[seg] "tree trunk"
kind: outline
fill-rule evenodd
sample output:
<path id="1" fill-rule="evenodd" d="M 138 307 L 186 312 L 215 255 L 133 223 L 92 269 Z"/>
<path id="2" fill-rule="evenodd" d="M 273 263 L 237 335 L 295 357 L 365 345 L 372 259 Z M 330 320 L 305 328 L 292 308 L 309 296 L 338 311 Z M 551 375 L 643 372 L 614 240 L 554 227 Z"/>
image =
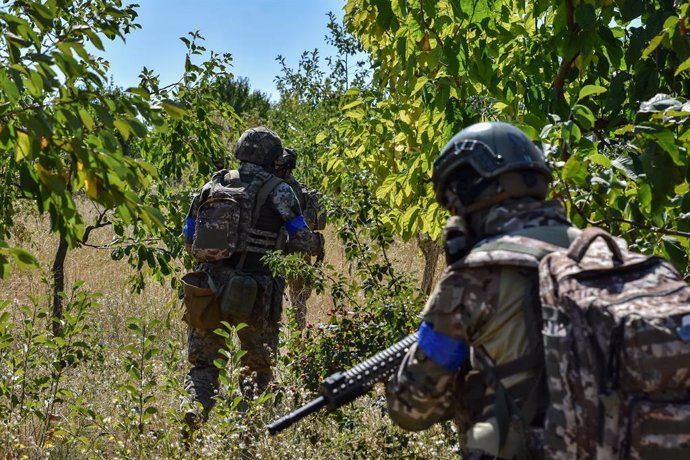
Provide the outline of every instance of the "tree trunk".
<path id="1" fill-rule="evenodd" d="M 439 243 L 433 240 L 427 234 L 417 234 L 417 240 L 418 246 L 422 252 L 425 261 L 421 284 L 420 287 L 425 294 L 430 294 L 435 274 L 438 264 L 439 257 L 441 254 L 443 248 Z"/>
<path id="2" fill-rule="evenodd" d="M 68 244 L 65 238 L 61 234 L 57 251 L 54 260 L 52 268 L 53 278 L 52 313 L 52 324 L 53 334 L 57 336 L 61 335 L 62 331 L 61 321 L 63 317 L 63 300 L 61 294 L 64 290 L 65 279 L 64 278 L 64 265 L 68 249 Z"/>

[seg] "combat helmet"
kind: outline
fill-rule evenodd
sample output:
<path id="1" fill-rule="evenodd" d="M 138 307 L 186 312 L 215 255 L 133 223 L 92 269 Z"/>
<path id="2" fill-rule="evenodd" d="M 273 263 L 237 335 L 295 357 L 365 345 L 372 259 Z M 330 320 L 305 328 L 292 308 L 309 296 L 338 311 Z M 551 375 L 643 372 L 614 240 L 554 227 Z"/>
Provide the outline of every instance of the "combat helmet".
<path id="1" fill-rule="evenodd" d="M 276 159 L 276 169 L 280 169 L 293 170 L 296 168 L 297 159 L 297 155 L 294 149 L 284 149 L 283 154 Z"/>
<path id="2" fill-rule="evenodd" d="M 469 213 L 486 207 L 511 197 L 530 196 L 543 200 L 547 195 L 551 173 L 540 150 L 520 129 L 503 122 L 484 122 L 472 125 L 460 131 L 447 143 L 434 163 L 433 168 L 432 181 L 436 198 L 441 205 L 447 208 L 452 208 L 460 214 Z M 494 189 L 488 185 L 495 185 Z"/>
<path id="3" fill-rule="evenodd" d="M 235 155 L 238 160 L 244 162 L 248 162 L 260 165 L 272 172 L 276 160 L 283 152 L 283 146 L 280 138 L 276 133 L 269 129 L 262 126 L 248 129 L 243 133 L 237 142 L 235 149 Z"/>

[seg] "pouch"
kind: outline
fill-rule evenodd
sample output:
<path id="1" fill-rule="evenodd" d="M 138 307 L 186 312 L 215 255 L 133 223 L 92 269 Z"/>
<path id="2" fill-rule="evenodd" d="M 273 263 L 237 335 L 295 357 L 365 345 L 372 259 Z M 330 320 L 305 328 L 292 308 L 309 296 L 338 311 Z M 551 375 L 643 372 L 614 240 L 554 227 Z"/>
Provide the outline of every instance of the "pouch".
<path id="1" fill-rule="evenodd" d="M 233 323 L 245 322 L 250 319 L 256 299 L 258 290 L 258 286 L 256 281 L 253 276 L 247 273 L 237 272 L 230 279 L 226 284 L 220 298 L 220 309 L 223 317 L 228 318 Z"/>
<path id="2" fill-rule="evenodd" d="M 690 458 L 690 401 L 665 402 L 640 401 L 635 405 L 630 423 L 629 450 L 629 455 L 624 457 L 633 460 L 665 460 L 686 459 Z"/>
<path id="3" fill-rule="evenodd" d="M 183 276 L 181 280 L 183 285 L 185 312 L 183 320 L 192 327 L 199 329 L 213 329 L 220 327 L 222 318 L 220 307 L 216 293 L 216 289 L 209 275 L 205 272 L 198 271 L 189 273 Z"/>

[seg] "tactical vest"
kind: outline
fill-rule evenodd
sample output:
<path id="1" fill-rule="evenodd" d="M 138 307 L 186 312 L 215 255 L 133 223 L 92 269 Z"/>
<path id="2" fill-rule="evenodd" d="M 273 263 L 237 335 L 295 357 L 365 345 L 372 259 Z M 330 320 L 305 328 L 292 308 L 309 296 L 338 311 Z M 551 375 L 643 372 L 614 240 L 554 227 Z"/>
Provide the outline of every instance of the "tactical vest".
<path id="1" fill-rule="evenodd" d="M 196 217 L 196 230 L 192 247 L 192 255 L 198 260 L 204 262 L 216 262 L 239 256 L 243 263 L 247 254 L 263 254 L 277 247 L 282 223 L 279 216 L 275 216 L 264 205 L 271 192 L 282 180 L 266 172 L 261 172 L 251 176 L 247 182 L 242 181 L 239 171 L 230 171 L 226 174 L 214 177 L 208 197 L 199 207 Z"/>

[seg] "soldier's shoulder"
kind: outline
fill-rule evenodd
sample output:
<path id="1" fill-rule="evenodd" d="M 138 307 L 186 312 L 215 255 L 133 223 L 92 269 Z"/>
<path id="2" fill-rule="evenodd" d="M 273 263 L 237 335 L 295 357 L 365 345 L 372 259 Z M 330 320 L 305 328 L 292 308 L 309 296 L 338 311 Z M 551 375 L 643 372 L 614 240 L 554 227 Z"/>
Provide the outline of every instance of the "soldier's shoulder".
<path id="1" fill-rule="evenodd" d="M 285 180 L 281 180 L 273 189 L 271 193 L 276 199 L 287 200 L 291 201 L 295 199 L 295 193 L 293 189 Z"/>

